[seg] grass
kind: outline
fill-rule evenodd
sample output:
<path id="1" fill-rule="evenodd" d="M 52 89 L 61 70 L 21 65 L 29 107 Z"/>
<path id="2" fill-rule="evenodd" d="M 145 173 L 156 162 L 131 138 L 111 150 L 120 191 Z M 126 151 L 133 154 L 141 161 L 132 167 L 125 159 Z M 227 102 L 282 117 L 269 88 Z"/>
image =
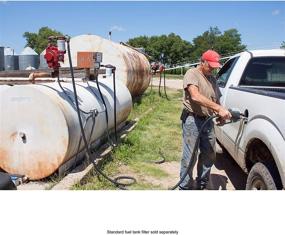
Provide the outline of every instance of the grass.
<path id="1" fill-rule="evenodd" d="M 164 98 L 158 96 L 157 88 L 152 90 L 148 89 L 143 96 L 134 101 L 133 109 L 129 117 L 129 121 L 139 117 L 138 123 L 135 129 L 127 135 L 127 137 L 114 149 L 112 153 L 102 164 L 101 168 L 107 175 L 112 177 L 124 174 L 139 176 L 140 180 L 135 184 L 129 187 L 131 189 L 159 189 L 160 187 L 151 184 L 151 183 L 144 181 L 144 177 L 151 177 L 158 180 L 168 176 L 168 173 L 162 170 L 155 164 L 151 162 L 164 156 L 166 161 L 179 161 L 181 156 L 181 130 L 179 117 L 181 112 L 181 103 L 182 91 L 167 90 L 170 101 Z M 76 185 L 72 188 L 77 190 L 88 189 L 94 190 L 99 189 L 116 189 L 113 185 L 106 180 L 99 177 L 92 173 L 85 179 L 83 183 Z"/>

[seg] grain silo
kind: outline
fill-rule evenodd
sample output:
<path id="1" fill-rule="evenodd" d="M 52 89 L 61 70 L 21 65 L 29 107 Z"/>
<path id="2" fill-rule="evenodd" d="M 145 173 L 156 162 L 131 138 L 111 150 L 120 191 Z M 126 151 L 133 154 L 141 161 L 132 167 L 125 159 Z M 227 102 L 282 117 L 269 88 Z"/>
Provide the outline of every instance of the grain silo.
<path id="1" fill-rule="evenodd" d="M 19 56 L 17 55 L 5 55 L 5 69 L 6 71 L 15 70 L 19 70 Z"/>
<path id="2" fill-rule="evenodd" d="M 4 69 L 4 47 L 0 47 L 0 71 L 3 71 Z"/>
<path id="3" fill-rule="evenodd" d="M 6 71 L 15 70 L 19 70 L 19 56 L 15 54 L 13 49 L 9 47 L 6 47 L 4 50 L 4 56 L 5 66 L 4 66 Z"/>
<path id="4" fill-rule="evenodd" d="M 29 68 L 36 69 L 38 69 L 39 65 L 39 56 L 32 48 L 28 47 L 26 47 L 19 56 L 19 69 L 21 70 L 25 70 Z"/>

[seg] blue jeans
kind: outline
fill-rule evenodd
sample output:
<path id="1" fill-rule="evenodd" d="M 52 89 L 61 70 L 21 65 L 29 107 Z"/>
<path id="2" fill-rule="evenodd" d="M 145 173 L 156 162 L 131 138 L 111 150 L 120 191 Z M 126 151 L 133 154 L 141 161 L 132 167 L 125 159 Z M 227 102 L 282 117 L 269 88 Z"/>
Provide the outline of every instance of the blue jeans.
<path id="1" fill-rule="evenodd" d="M 199 154 L 197 168 L 197 183 L 201 185 L 206 185 L 208 182 L 211 168 L 215 160 L 216 155 L 216 151 L 215 146 L 216 140 L 214 130 L 214 124 L 211 120 L 205 127 L 201 134 L 199 148 Z M 199 117 L 188 116 L 185 122 L 186 123 L 182 123 L 183 135 L 183 153 L 181 162 L 180 177 L 181 179 L 186 171 L 190 161 L 195 143 L 202 125 L 205 121 L 207 120 Z M 192 162 L 191 166 L 185 179 L 180 185 L 181 187 L 188 188 L 193 180 L 193 169 L 197 160 L 197 156 Z"/>

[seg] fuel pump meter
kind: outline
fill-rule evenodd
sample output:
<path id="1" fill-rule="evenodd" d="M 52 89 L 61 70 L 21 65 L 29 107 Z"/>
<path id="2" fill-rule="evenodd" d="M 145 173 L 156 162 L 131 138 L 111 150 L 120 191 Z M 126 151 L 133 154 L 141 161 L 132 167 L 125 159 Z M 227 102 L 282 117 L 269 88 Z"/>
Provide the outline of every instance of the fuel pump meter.
<path id="1" fill-rule="evenodd" d="M 94 55 L 95 62 L 103 63 L 102 62 L 103 55 L 102 52 L 95 52 Z"/>

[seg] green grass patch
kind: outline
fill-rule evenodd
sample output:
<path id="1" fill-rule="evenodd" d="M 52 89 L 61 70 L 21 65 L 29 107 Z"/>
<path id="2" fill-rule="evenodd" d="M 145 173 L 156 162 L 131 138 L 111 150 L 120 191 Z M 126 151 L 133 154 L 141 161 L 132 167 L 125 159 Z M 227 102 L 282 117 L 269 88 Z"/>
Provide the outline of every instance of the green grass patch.
<path id="1" fill-rule="evenodd" d="M 128 175 L 128 172 L 119 172 L 120 166 L 127 166 L 130 172 L 137 174 L 141 177 L 153 177 L 157 179 L 161 179 L 169 175 L 152 162 L 159 159 L 163 156 L 166 161 L 180 161 L 181 155 L 181 123 L 179 119 L 182 105 L 181 103 L 182 91 L 171 90 L 167 89 L 169 100 L 159 97 L 156 87 L 152 91 L 149 89 L 140 97 L 135 99 L 132 111 L 128 120 L 133 120 L 138 117 L 140 118 L 137 125 L 118 146 L 113 151 L 111 156 L 102 163 L 101 169 L 109 176 L 113 177 L 119 174 L 124 174 Z M 114 189 L 116 188 L 100 176 L 100 179 L 91 173 L 85 180 L 84 184 L 80 185 L 74 185 L 74 189 Z M 130 189 L 159 189 L 159 187 L 139 180 L 138 183 L 130 187 Z"/>
<path id="2" fill-rule="evenodd" d="M 143 174 L 148 174 L 146 175 L 154 177 L 158 178 L 162 177 L 166 177 L 169 175 L 166 172 L 158 168 L 153 164 L 152 165 L 150 164 L 138 162 L 139 163 L 133 164 L 130 167 L 133 169 L 138 173 Z"/>

